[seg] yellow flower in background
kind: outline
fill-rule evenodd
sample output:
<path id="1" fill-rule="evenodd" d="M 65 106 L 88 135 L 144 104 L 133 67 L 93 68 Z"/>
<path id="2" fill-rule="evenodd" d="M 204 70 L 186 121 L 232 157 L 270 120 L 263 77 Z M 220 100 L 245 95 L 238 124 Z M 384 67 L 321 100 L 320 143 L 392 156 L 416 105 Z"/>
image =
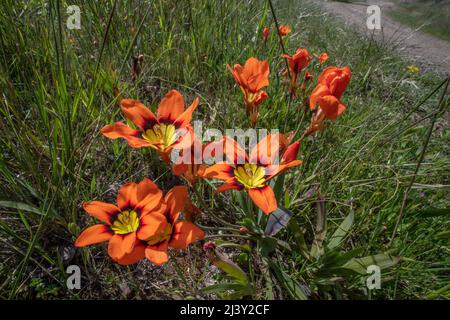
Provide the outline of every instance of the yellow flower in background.
<path id="1" fill-rule="evenodd" d="M 410 65 L 406 67 L 406 70 L 411 73 L 419 73 L 420 69 L 416 66 L 414 65 Z"/>

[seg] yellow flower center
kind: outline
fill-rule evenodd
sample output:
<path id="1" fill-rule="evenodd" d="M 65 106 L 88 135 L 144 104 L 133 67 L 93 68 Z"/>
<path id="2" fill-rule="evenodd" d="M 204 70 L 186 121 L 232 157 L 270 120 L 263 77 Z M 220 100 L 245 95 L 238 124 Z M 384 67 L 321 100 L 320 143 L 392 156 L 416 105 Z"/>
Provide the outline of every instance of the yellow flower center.
<path id="1" fill-rule="evenodd" d="M 167 223 L 167 224 L 163 231 L 159 233 L 152 236 L 145 240 L 148 244 L 149 245 L 153 245 L 164 241 L 169 240 L 172 233 L 172 225 L 169 223 Z"/>
<path id="2" fill-rule="evenodd" d="M 176 142 L 176 127 L 172 124 L 167 124 L 161 123 L 163 124 L 155 124 L 151 129 L 147 129 L 143 135 L 143 138 L 149 142 L 157 144 L 156 148 L 163 150 L 170 146 Z"/>
<path id="3" fill-rule="evenodd" d="M 139 226 L 139 218 L 135 210 L 127 211 L 129 210 L 121 212 L 117 215 L 116 220 L 112 223 L 111 228 L 115 233 L 116 234 L 127 234 L 133 232 L 137 230 Z"/>
<path id="4" fill-rule="evenodd" d="M 246 188 L 254 188 L 264 186 L 266 181 L 265 177 L 266 171 L 264 167 L 259 166 L 256 164 L 247 163 L 242 166 L 238 166 L 234 171 L 235 178 Z"/>

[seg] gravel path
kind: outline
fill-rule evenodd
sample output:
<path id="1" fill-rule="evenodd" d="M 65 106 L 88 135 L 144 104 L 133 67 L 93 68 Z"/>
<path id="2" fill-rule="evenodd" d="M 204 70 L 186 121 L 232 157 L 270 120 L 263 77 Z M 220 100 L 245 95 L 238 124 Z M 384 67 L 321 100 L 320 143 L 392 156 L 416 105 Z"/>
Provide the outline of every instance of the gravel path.
<path id="1" fill-rule="evenodd" d="M 424 69 L 433 71 L 443 75 L 450 75 L 450 42 L 436 38 L 430 35 L 415 29 L 400 24 L 387 17 L 385 11 L 394 4 L 386 1 L 370 0 L 366 2 L 356 3 L 349 3 L 319 0 L 310 0 L 317 4 L 328 13 L 341 19 L 347 24 L 370 37 L 374 36 L 378 41 L 382 41 L 392 46 L 402 55 L 406 56 Z M 366 25 L 367 13 L 367 6 L 373 4 L 378 5 L 381 10 L 381 30 L 369 30 Z"/>

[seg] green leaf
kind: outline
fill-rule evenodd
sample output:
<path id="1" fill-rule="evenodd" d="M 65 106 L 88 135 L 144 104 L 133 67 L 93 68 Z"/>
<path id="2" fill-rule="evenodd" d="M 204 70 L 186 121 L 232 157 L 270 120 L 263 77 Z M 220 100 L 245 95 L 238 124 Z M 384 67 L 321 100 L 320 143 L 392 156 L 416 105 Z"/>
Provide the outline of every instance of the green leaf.
<path id="1" fill-rule="evenodd" d="M 299 251 L 305 258 L 310 259 L 310 255 L 309 254 L 308 249 L 304 236 L 303 232 L 300 228 L 296 220 L 295 219 L 291 219 L 288 225 L 289 232 L 290 231 L 293 235 L 297 246 Z"/>
<path id="2" fill-rule="evenodd" d="M 336 249 L 332 251 L 327 251 L 322 258 L 322 265 L 320 269 L 317 274 L 323 276 L 325 275 L 330 276 L 328 275 L 343 274 L 342 269 L 339 268 L 350 260 L 360 255 L 364 252 L 364 248 L 360 247 L 345 253 L 340 252 Z"/>
<path id="3" fill-rule="evenodd" d="M 352 209 L 349 214 L 339 226 L 333 234 L 330 239 L 328 243 L 327 247 L 330 251 L 341 246 L 343 240 L 346 236 L 350 230 L 353 224 L 354 220 L 354 213 Z"/>
<path id="4" fill-rule="evenodd" d="M 284 208 L 279 206 L 276 211 L 269 215 L 269 217 L 265 230 L 265 235 L 272 236 L 276 234 L 282 229 L 287 226 L 289 221 L 293 214 L 288 210 Z"/>
<path id="5" fill-rule="evenodd" d="M 209 252 L 208 256 L 212 264 L 219 268 L 235 279 L 240 283 L 247 287 L 248 284 L 248 280 L 246 275 L 244 271 L 236 264 L 226 257 L 216 249 Z"/>
<path id="6" fill-rule="evenodd" d="M 277 245 L 277 240 L 274 238 L 266 236 L 263 236 L 260 242 L 261 252 L 261 253 L 263 256 L 267 256 L 276 249 Z"/>
<path id="7" fill-rule="evenodd" d="M 273 188 L 275 196 L 276 199 L 278 203 L 280 203 L 282 199 L 284 187 L 285 177 L 285 173 L 281 174 L 277 177 L 274 185 Z"/>
<path id="8" fill-rule="evenodd" d="M 306 287 L 301 285 L 295 280 L 290 276 L 283 271 L 278 265 L 269 259 L 266 259 L 267 263 L 274 272 L 278 279 L 289 294 L 293 299 L 302 300 L 308 300 L 308 296 L 306 292 L 309 291 Z"/>
<path id="9" fill-rule="evenodd" d="M 382 270 L 391 267 L 395 265 L 400 261 L 400 257 L 391 256 L 387 254 L 375 254 L 377 255 L 368 256 L 361 258 L 354 258 L 349 261 L 339 268 L 350 270 L 359 274 L 367 274 L 367 267 L 371 265 L 377 265 Z"/>
<path id="10" fill-rule="evenodd" d="M 202 289 L 203 292 L 206 293 L 217 293 L 226 291 L 231 290 L 241 290 L 247 287 L 239 283 L 221 283 L 219 284 L 214 284 Z"/>
<path id="11" fill-rule="evenodd" d="M 21 210 L 34 213 L 40 215 L 44 215 L 41 210 L 35 207 L 24 203 L 11 201 L 0 201 L 0 207 L 3 207 L 13 209 Z"/>
<path id="12" fill-rule="evenodd" d="M 443 216 L 450 216 L 450 208 L 429 208 L 418 211 L 414 214 L 424 218 L 436 217 Z"/>

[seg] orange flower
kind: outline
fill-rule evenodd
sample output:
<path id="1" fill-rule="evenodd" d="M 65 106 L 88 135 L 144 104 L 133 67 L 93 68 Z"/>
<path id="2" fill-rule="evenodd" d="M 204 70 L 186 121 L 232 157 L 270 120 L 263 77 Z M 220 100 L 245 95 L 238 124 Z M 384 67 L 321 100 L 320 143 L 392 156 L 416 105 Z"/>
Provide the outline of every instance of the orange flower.
<path id="1" fill-rule="evenodd" d="M 145 257 L 153 263 L 158 266 L 167 262 L 169 258 L 168 251 L 168 247 L 176 249 L 186 249 L 188 245 L 195 241 L 200 240 L 204 238 L 204 232 L 190 221 L 178 221 L 179 216 L 188 201 L 188 190 L 183 186 L 176 186 L 167 193 L 162 202 L 162 210 L 147 215 L 143 217 L 141 226 L 137 232 L 137 238 L 141 240 L 145 245 Z"/>
<path id="2" fill-rule="evenodd" d="M 319 60 L 319 64 L 321 65 L 325 63 L 329 58 L 329 55 L 326 53 L 322 53 L 319 55 L 318 56 L 315 52 L 313 55 Z"/>
<path id="3" fill-rule="evenodd" d="M 297 83 L 298 75 L 307 67 L 311 60 L 310 56 L 307 49 L 303 48 L 299 48 L 293 56 L 290 56 L 286 54 L 283 54 L 282 57 L 287 59 L 288 61 L 289 68 L 291 80 L 290 85 L 290 92 L 293 97 L 297 88 Z"/>
<path id="4" fill-rule="evenodd" d="M 350 80 L 352 74 L 348 66 L 341 68 L 333 67 L 327 67 L 321 74 L 318 79 L 318 83 L 316 87 L 311 94 L 310 99 L 310 106 L 311 110 L 315 109 L 317 103 L 321 97 L 332 96 L 339 100 L 346 88 Z"/>
<path id="5" fill-rule="evenodd" d="M 248 59 L 243 67 L 239 64 L 235 64 L 232 69 L 227 63 L 228 70 L 229 69 L 238 85 L 240 86 L 242 91 L 243 91 L 247 114 L 250 118 L 253 124 L 256 124 L 259 112 L 258 107 L 260 103 L 268 97 L 267 93 L 261 89 L 269 85 L 269 65 L 267 61 L 261 61 L 256 58 L 252 57 Z"/>
<path id="6" fill-rule="evenodd" d="M 267 41 L 270 31 L 268 27 L 264 27 L 263 32 L 262 30 L 262 34 L 264 41 Z"/>
<path id="7" fill-rule="evenodd" d="M 139 183 L 130 183 L 121 187 L 117 196 L 117 206 L 112 204 L 98 201 L 92 201 L 83 203 L 84 210 L 90 215 L 103 222 L 105 224 L 97 224 L 87 228 L 79 235 L 75 242 L 75 247 L 82 247 L 107 241 L 109 241 L 108 252 L 112 259 L 121 264 L 126 265 L 134 263 L 144 258 L 145 246 L 137 239 L 137 235 L 144 221 L 152 220 L 156 219 L 154 215 L 159 214 L 164 209 L 162 205 L 162 193 L 156 185 L 150 180 L 146 178 Z"/>
<path id="8" fill-rule="evenodd" d="M 282 37 L 286 36 L 291 32 L 291 28 L 287 25 L 280 25 L 279 28 L 279 33 Z"/>
<path id="9" fill-rule="evenodd" d="M 276 134 L 272 135 L 268 135 L 257 144 L 251 151 L 250 156 L 241 148 L 237 142 L 227 137 L 224 140 L 224 152 L 227 156 L 228 162 L 218 163 L 206 169 L 205 174 L 205 178 L 213 178 L 225 181 L 223 185 L 214 191 L 221 192 L 232 189 L 239 190 L 245 189 L 254 203 L 266 214 L 270 214 L 277 209 L 277 204 L 274 193 L 268 183 L 272 178 L 291 167 L 299 165 L 301 161 L 296 159 L 299 147 L 299 141 L 287 146 L 289 138 L 281 134 Z M 276 163 L 279 153 L 283 153 L 280 163 Z"/>
<path id="10" fill-rule="evenodd" d="M 120 103 L 122 112 L 139 128 L 136 130 L 119 121 L 112 125 L 107 125 L 101 129 L 101 133 L 111 139 L 123 138 L 127 140 L 129 145 L 134 148 L 151 147 L 157 150 L 166 162 L 168 162 L 170 151 L 174 148 L 181 149 L 192 143 L 192 129 L 190 124 L 193 112 L 198 104 L 199 100 L 197 97 L 192 104 L 186 109 L 183 97 L 177 90 L 172 90 L 165 95 L 159 104 L 156 117 L 152 111 L 143 104 L 135 100 L 129 99 L 122 99 Z"/>
<path id="11" fill-rule="evenodd" d="M 328 67 L 323 71 L 319 77 L 317 86 L 316 87 L 311 94 L 310 99 L 310 109 L 313 111 L 318 103 L 319 107 L 311 120 L 310 126 L 305 133 L 310 134 L 316 131 L 323 129 L 323 120 L 328 119 L 334 120 L 338 117 L 345 111 L 346 107 L 340 100 L 340 99 L 350 80 L 351 74 L 349 67 L 340 68 L 334 67 Z"/>

